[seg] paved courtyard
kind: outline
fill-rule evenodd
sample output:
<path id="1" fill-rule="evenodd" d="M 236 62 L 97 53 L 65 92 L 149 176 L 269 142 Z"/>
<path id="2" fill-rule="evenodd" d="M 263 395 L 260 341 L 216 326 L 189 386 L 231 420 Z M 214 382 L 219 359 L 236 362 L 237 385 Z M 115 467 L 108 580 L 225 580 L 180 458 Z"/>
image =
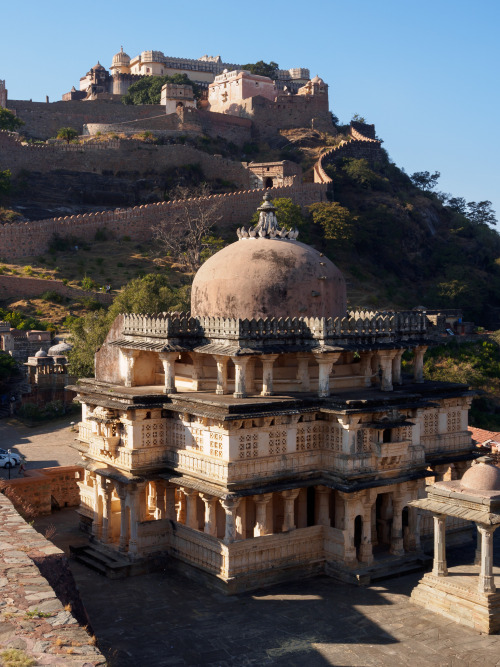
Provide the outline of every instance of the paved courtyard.
<path id="1" fill-rule="evenodd" d="M 419 573 L 380 582 L 368 588 L 347 585 L 326 577 L 318 577 L 237 596 L 226 597 L 170 570 L 123 580 L 109 580 L 71 560 L 71 566 L 100 648 L 109 659 L 110 667 L 159 667 L 170 666 L 239 667 L 273 665 L 282 667 L 419 666 L 465 667 L 471 665 L 486 667 L 500 664 L 500 636 L 481 635 L 409 603 L 409 594 L 420 578 Z M 66 510 L 37 521 L 36 527 L 43 531 L 46 525 L 55 524 L 58 533 L 51 539 L 62 548 L 85 539 L 77 528 L 74 510 Z M 472 561 L 474 544 L 448 550 L 449 564 L 457 564 Z M 500 556 L 500 541 L 496 539 L 496 565 Z"/>
<path id="2" fill-rule="evenodd" d="M 73 415 L 52 421 L 32 428 L 25 426 L 17 420 L 5 419 L 0 420 L 0 448 L 9 449 L 26 457 L 26 469 L 81 464 L 81 459 L 77 451 L 70 447 L 76 436 L 76 432 L 71 430 L 71 421 L 76 423 L 80 420 L 78 413 Z M 0 467 L 0 479 L 8 478 L 8 470 Z M 10 470 L 11 477 L 17 477 L 19 473 L 19 467 Z"/>

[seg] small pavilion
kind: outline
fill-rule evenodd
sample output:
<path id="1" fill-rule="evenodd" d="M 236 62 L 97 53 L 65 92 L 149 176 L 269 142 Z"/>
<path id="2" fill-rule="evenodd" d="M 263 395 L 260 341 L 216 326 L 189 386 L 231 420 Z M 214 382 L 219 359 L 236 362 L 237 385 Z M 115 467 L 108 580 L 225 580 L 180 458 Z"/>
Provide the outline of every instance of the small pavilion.
<path id="1" fill-rule="evenodd" d="M 434 556 L 433 569 L 423 577 L 412 593 L 411 600 L 416 604 L 484 633 L 492 634 L 500 631 L 500 593 L 496 590 L 500 583 L 500 568 L 494 567 L 493 550 L 493 534 L 500 524 L 500 469 L 494 465 L 489 457 L 478 458 L 458 481 L 437 482 L 426 489 L 428 497 L 408 503 L 414 507 L 432 512 L 434 519 Z M 445 529 L 446 517 L 456 517 L 475 522 L 477 527 L 477 547 L 473 565 L 458 566 L 448 569 L 446 559 Z"/>

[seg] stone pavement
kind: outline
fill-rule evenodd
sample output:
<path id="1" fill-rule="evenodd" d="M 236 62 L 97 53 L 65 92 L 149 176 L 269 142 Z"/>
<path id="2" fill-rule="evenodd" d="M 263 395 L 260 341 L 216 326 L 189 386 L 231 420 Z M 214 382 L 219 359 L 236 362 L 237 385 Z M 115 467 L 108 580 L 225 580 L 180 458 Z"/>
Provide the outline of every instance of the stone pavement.
<path id="1" fill-rule="evenodd" d="M 419 573 L 380 582 L 367 588 L 343 584 L 326 577 L 318 577 L 241 595 L 226 597 L 175 572 L 166 571 L 123 580 L 109 580 L 71 560 L 71 567 L 101 650 L 108 658 L 109 667 L 162 667 L 166 666 L 243 667 L 270 665 L 282 667 L 306 667 L 424 666 L 456 667 L 500 665 L 500 636 L 483 635 L 410 604 L 409 596 L 420 577 Z M 42 531 L 46 522 L 54 524 L 58 531 L 52 539 L 62 548 L 85 539 L 77 530 L 74 510 L 64 511 L 36 521 Z M 472 561 L 475 544 L 448 550 L 449 565 Z M 500 558 L 500 540 L 496 539 L 496 559 Z"/>
<path id="2" fill-rule="evenodd" d="M 71 422 L 79 423 L 79 414 L 75 414 L 31 428 L 26 426 L 14 419 L 0 419 L 0 448 L 11 450 L 26 456 L 26 469 L 73 465 L 81 463 L 81 459 L 77 451 L 70 447 L 78 433 L 71 430 Z M 0 479 L 8 478 L 8 471 L 0 467 Z M 11 477 L 17 477 L 19 468 L 17 467 L 10 470 Z"/>

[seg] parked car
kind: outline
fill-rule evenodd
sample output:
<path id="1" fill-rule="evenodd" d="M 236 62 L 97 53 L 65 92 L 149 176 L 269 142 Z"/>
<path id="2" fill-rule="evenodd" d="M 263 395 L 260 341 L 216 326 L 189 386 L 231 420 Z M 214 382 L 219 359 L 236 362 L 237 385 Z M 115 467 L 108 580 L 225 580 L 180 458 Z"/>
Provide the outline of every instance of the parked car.
<path id="1" fill-rule="evenodd" d="M 0 468 L 10 468 L 14 467 L 19 464 L 18 463 L 15 458 L 11 455 L 7 454 L 6 455 L 0 454 Z"/>
<path id="2" fill-rule="evenodd" d="M 6 456 L 8 455 L 16 461 L 15 465 L 16 465 L 20 464 L 21 460 L 21 456 L 18 454 L 14 452 L 10 451 L 10 452 L 4 449 L 0 448 L 0 456 Z"/>

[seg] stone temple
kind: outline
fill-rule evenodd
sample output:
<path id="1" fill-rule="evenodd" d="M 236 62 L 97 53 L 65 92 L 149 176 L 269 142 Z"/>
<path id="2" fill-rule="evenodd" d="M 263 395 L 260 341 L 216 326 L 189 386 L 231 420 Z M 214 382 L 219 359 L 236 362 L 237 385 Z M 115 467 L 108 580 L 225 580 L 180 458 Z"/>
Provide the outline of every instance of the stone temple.
<path id="1" fill-rule="evenodd" d="M 345 280 L 336 266 L 321 253 L 297 240 L 298 231 L 281 229 L 267 194 L 256 227 L 237 229 L 238 240 L 211 257 L 196 274 L 192 288 L 192 313 L 126 314 L 117 317 L 95 360 L 96 379 L 81 379 L 74 388 L 84 408 L 77 445 L 86 466 L 81 490 L 81 523 L 90 533 L 89 545 L 76 555 L 111 576 L 143 570 L 152 562 L 174 565 L 205 578 L 229 593 L 322 572 L 347 580 L 368 580 L 377 574 L 418 567 L 424 557 L 420 539 L 432 533 L 431 518 L 420 517 L 420 510 L 409 503 L 425 496 L 426 478 L 441 480 L 445 471 L 458 480 L 474 456 L 467 426 L 471 393 L 465 385 L 423 381 L 423 359 L 432 333 L 425 312 L 347 312 Z M 402 375 L 402 355 L 407 349 L 414 354 L 413 376 Z M 458 531 L 466 524 L 455 517 L 448 528 Z"/>

